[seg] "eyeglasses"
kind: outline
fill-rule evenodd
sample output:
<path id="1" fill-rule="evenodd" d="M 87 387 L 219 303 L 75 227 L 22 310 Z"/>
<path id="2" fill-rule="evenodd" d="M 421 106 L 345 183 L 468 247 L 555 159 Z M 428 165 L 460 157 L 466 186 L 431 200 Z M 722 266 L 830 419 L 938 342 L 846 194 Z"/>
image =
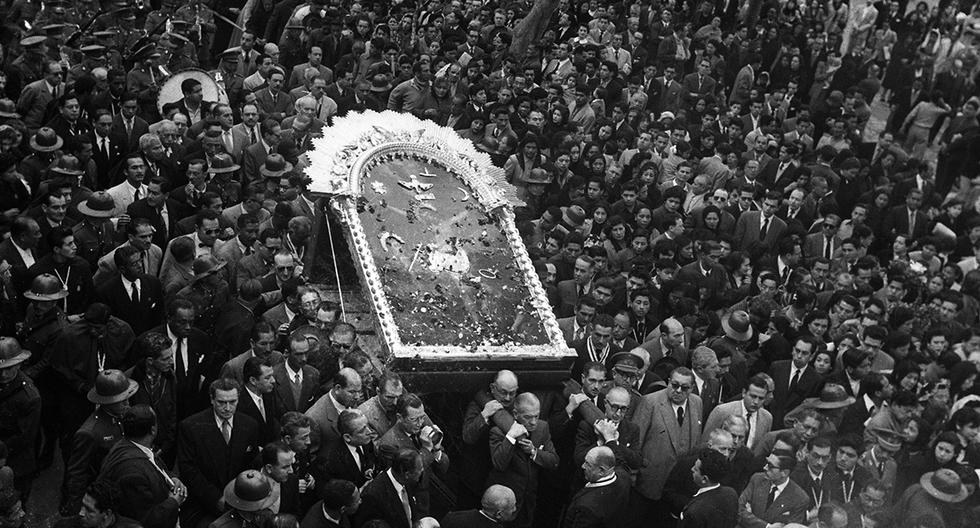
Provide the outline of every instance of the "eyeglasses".
<path id="1" fill-rule="evenodd" d="M 670 381 L 669 386 L 676 391 L 683 392 L 688 392 L 692 390 L 692 386 L 685 384 L 681 384 L 674 381 Z"/>
<path id="2" fill-rule="evenodd" d="M 280 271 L 286 271 L 295 269 L 295 266 L 277 266 L 276 269 Z M 304 305 L 306 304 L 310 304 L 312 305 L 317 303 L 303 303 Z"/>
<path id="3" fill-rule="evenodd" d="M 620 413 L 624 413 L 628 410 L 629 406 L 627 405 L 618 405 L 607 403 L 606 405 L 608 409 L 612 410 L 614 412 Z"/>
<path id="4" fill-rule="evenodd" d="M 218 229 L 206 229 L 205 228 L 204 233 L 210 235 L 215 235 L 221 233 L 221 229 L 220 228 Z"/>
<path id="5" fill-rule="evenodd" d="M 836 229 L 838 226 L 834 224 L 826 224 L 826 223 L 822 226 L 826 229 Z"/>

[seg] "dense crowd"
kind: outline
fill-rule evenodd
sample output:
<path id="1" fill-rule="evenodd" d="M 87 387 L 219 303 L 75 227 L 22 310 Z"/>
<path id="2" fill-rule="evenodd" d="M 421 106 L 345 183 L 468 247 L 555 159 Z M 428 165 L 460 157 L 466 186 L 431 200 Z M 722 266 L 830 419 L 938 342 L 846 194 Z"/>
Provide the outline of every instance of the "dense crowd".
<path id="1" fill-rule="evenodd" d="M 980 130 L 977 85 L 980 6 L 968 2 L 768 1 L 402 1 L 109 1 L 3 1 L 0 143 L 0 526 L 50 526 L 184 528 L 674 527 L 685 528 L 959 528 L 980 525 Z M 391 369 L 314 279 L 316 249 L 327 198 L 310 193 L 305 152 L 336 118 L 382 109 L 413 114 L 456 130 L 494 160 L 527 205 L 516 209 L 517 223 L 575 361 L 562 385 L 544 386 L 523 380 L 519 366 L 497 372 L 477 394 L 413 393 L 410 380 Z M 40 481 L 60 483 L 59 504 L 37 504 Z"/>

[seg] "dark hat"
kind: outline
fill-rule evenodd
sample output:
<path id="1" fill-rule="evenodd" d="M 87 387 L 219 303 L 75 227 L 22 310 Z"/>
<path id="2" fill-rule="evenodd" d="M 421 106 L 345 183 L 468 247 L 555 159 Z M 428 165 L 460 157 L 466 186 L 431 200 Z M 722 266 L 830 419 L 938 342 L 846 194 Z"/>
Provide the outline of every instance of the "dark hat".
<path id="1" fill-rule="evenodd" d="M 233 158 L 228 153 L 219 152 L 212 157 L 212 161 L 210 166 L 208 169 L 208 173 L 215 174 L 228 173 L 236 171 L 240 169 L 240 165 L 236 164 Z"/>
<path id="2" fill-rule="evenodd" d="M 193 280 L 196 281 L 211 275 L 219 271 L 225 267 L 227 263 L 223 260 L 219 259 L 209 254 L 197 258 L 193 261 L 192 268 L 194 275 Z"/>
<path id="3" fill-rule="evenodd" d="M 585 209 L 578 205 L 571 205 L 563 210 L 562 222 L 567 225 L 573 227 L 581 226 L 586 217 Z"/>
<path id="4" fill-rule="evenodd" d="M 42 30 L 49 34 L 57 34 L 63 32 L 68 25 L 61 23 L 55 23 L 53 24 L 49 24 L 42 27 Z"/>
<path id="5" fill-rule="evenodd" d="M 220 59 L 231 62 L 239 62 L 241 58 L 242 49 L 239 47 L 235 47 L 224 50 L 220 55 Z"/>
<path id="6" fill-rule="evenodd" d="M 241 473 L 232 481 L 228 483 L 224 489 L 223 496 L 225 502 L 229 507 L 239 511 L 248 512 L 253 512 L 266 509 L 273 505 L 279 498 L 279 488 L 272 486 L 267 477 L 257 470 L 246 470 Z"/>
<path id="7" fill-rule="evenodd" d="M 23 116 L 16 112 L 16 104 L 10 99 L 5 98 L 0 100 L 0 117 L 5 118 L 19 119 Z"/>
<path id="8" fill-rule="evenodd" d="M 736 341 L 746 341 L 752 338 L 753 332 L 750 322 L 750 318 L 748 313 L 742 310 L 737 310 L 725 316 L 722 320 L 722 326 L 727 337 Z"/>
<path id="9" fill-rule="evenodd" d="M 154 56 L 159 57 L 161 56 L 156 44 L 147 44 L 138 49 L 133 55 L 133 59 L 139 61 L 145 60 L 149 58 L 153 58 Z"/>
<path id="10" fill-rule="evenodd" d="M 100 39 L 109 39 L 114 37 L 118 34 L 117 31 L 109 29 L 109 30 L 96 31 L 92 33 L 93 36 Z"/>
<path id="11" fill-rule="evenodd" d="M 91 44 L 89 45 L 83 46 L 79 49 L 83 54 L 94 57 L 98 57 L 104 55 L 107 49 L 105 46 L 96 44 Z"/>
<path id="12" fill-rule="evenodd" d="M 615 354 L 611 358 L 613 366 L 612 369 L 629 374 L 638 374 L 643 365 L 643 360 L 639 357 L 627 351 L 623 351 Z"/>
<path id="13" fill-rule="evenodd" d="M 90 402 L 103 405 L 122 402 L 130 398 L 138 390 L 138 383 L 127 376 L 123 371 L 114 369 L 102 370 L 97 376 L 93 388 L 89 390 L 87 397 Z"/>
<path id="14" fill-rule="evenodd" d="M 96 191 L 85 200 L 78 204 L 78 211 L 87 216 L 98 218 L 108 218 L 112 216 L 115 208 L 114 200 L 110 194 L 105 191 Z"/>
<path id="15" fill-rule="evenodd" d="M 22 349 L 18 341 L 12 337 L 0 337 L 0 369 L 8 368 L 17 365 L 30 358 L 31 352 Z"/>
<path id="16" fill-rule="evenodd" d="M 29 143 L 32 149 L 39 152 L 52 152 L 61 148 L 63 144 L 63 140 L 52 128 L 46 127 L 42 127 L 31 137 Z"/>
<path id="17" fill-rule="evenodd" d="M 285 160 L 281 154 L 273 153 L 268 155 L 263 165 L 260 169 L 260 173 L 266 178 L 278 178 L 291 171 L 294 166 Z"/>
<path id="18" fill-rule="evenodd" d="M 843 386 L 832 383 L 827 383 L 821 390 L 819 397 L 806 398 L 803 403 L 806 406 L 816 409 L 823 409 L 830 410 L 843 408 L 849 406 L 855 402 L 855 398 L 847 394 Z"/>
<path id="19" fill-rule="evenodd" d="M 46 37 L 41 35 L 34 35 L 23 38 L 20 42 L 20 45 L 25 48 L 31 48 L 39 46 L 46 41 Z"/>
<path id="20" fill-rule="evenodd" d="M 67 297 L 69 293 L 60 279 L 49 273 L 44 273 L 34 278 L 31 285 L 30 289 L 23 294 L 25 298 L 36 301 L 55 301 Z"/>
<path id="21" fill-rule="evenodd" d="M 81 164 L 77 157 L 70 155 L 64 155 L 60 157 L 55 165 L 48 170 L 54 173 L 71 176 L 78 176 L 83 174 L 86 172 L 81 169 Z"/>
<path id="22" fill-rule="evenodd" d="M 537 166 L 531 170 L 529 174 L 525 178 L 526 183 L 531 184 L 549 184 L 554 180 L 550 172 Z"/>
<path id="23" fill-rule="evenodd" d="M 949 503 L 959 503 L 966 499 L 969 494 L 967 488 L 963 484 L 959 475 L 951 469 L 945 468 L 923 474 L 919 482 L 923 489 L 930 495 L 938 500 Z"/>

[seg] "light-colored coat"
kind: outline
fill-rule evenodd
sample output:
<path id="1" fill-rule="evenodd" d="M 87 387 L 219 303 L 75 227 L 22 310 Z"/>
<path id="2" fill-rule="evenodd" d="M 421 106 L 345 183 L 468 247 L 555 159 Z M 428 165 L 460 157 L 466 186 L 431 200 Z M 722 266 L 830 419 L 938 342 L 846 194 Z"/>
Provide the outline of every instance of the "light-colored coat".
<path id="1" fill-rule="evenodd" d="M 684 424 L 678 426 L 677 417 L 667 396 L 667 390 L 663 390 L 642 397 L 632 420 L 640 430 L 641 453 L 646 464 L 639 470 L 634 488 L 645 497 L 652 500 L 659 500 L 666 480 L 679 455 L 694 448 L 701 434 L 702 401 L 697 395 L 690 395 L 687 400 Z"/>

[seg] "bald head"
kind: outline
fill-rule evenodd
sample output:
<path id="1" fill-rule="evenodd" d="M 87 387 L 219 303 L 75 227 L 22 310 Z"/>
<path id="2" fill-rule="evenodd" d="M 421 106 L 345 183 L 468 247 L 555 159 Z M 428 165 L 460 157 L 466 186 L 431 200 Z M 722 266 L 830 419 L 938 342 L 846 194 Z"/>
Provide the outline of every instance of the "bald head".
<path id="1" fill-rule="evenodd" d="M 526 392 L 518 395 L 515 400 L 514 405 L 515 409 L 518 412 L 530 411 L 534 409 L 540 409 L 540 403 L 538 398 L 532 393 Z"/>
<path id="2" fill-rule="evenodd" d="M 423 517 L 414 524 L 415 528 L 440 528 L 440 525 L 438 521 L 432 517 Z"/>
<path id="3" fill-rule="evenodd" d="M 481 508 L 484 513 L 494 519 L 505 521 L 512 517 L 516 510 L 516 497 L 514 493 L 510 488 L 500 485 L 491 485 L 484 493 L 481 502 Z"/>
<path id="4" fill-rule="evenodd" d="M 492 396 L 502 405 L 506 408 L 510 408 L 513 404 L 519 388 L 517 376 L 512 371 L 506 370 L 500 370 L 490 387 Z"/>
<path id="5" fill-rule="evenodd" d="M 593 483 L 600 481 L 612 475 L 615 469 L 616 462 L 614 453 L 609 447 L 603 446 L 598 446 L 590 449 L 587 453 L 584 461 L 582 465 L 583 473 L 587 481 Z"/>

